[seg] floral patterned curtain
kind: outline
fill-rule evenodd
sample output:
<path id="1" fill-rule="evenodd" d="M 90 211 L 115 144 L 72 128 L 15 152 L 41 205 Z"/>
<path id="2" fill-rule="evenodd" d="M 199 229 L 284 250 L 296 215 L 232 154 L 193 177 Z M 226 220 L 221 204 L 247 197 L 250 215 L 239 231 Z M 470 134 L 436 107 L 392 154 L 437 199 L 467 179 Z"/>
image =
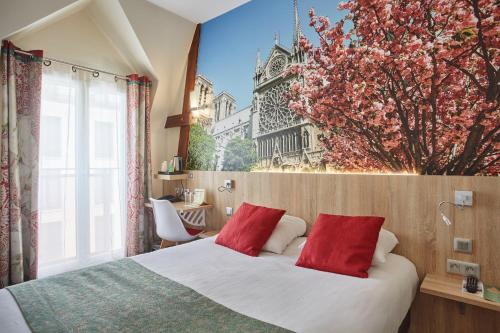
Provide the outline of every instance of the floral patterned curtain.
<path id="1" fill-rule="evenodd" d="M 127 89 L 127 140 L 128 144 L 127 149 L 128 186 L 127 211 L 128 218 L 127 227 L 127 255 L 131 256 L 150 251 L 154 234 L 154 221 L 150 221 L 146 216 L 144 204 L 152 195 L 151 147 L 151 139 L 150 121 L 151 105 L 150 99 L 151 81 L 146 77 L 140 77 L 133 73 L 129 78 Z"/>
<path id="2" fill-rule="evenodd" d="M 3 41 L 1 51 L 1 62 L 0 66 L 1 80 L 0 105 L 1 136 L 0 141 L 0 161 L 1 165 L 0 186 L 1 209 L 0 214 L 0 288 L 13 284 L 36 278 L 37 272 L 38 188 L 38 174 L 39 134 L 43 51 L 32 51 L 27 55 L 15 52 L 15 47 L 10 41 Z"/>

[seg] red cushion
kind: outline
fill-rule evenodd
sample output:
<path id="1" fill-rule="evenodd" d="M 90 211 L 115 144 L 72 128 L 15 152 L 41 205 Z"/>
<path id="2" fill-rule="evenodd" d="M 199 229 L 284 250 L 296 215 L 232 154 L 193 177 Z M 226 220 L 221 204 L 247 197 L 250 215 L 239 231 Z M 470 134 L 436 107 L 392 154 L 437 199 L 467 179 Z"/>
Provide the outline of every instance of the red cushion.
<path id="1" fill-rule="evenodd" d="M 193 236 L 197 235 L 203 231 L 203 230 L 196 229 L 185 227 L 186 231 L 192 236 Z"/>
<path id="2" fill-rule="evenodd" d="M 369 277 L 367 272 L 371 265 L 372 259 L 376 246 L 380 229 L 385 219 L 381 217 L 357 216 L 340 216 L 336 215 L 320 214 L 317 219 L 307 240 L 296 265 L 307 268 L 364 278 Z"/>
<path id="3" fill-rule="evenodd" d="M 215 243 L 227 247 L 250 256 L 258 256 L 262 248 L 271 235 L 277 224 L 285 212 L 285 210 L 269 208 L 254 205 L 247 203 L 243 203 L 238 209 L 231 219 L 225 225 L 217 237 Z"/>

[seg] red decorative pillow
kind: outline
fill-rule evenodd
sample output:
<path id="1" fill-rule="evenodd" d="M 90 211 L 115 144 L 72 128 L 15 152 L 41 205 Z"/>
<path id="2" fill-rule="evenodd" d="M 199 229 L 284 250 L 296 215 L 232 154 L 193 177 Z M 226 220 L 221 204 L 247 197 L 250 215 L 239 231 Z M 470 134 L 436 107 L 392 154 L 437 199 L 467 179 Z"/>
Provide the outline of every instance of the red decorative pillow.
<path id="1" fill-rule="evenodd" d="M 381 217 L 359 216 L 340 216 L 336 215 L 320 214 L 317 219 L 314 225 L 306 243 L 296 264 L 297 266 L 358 277 L 367 278 L 368 274 L 367 272 L 371 265 L 372 259 L 376 246 L 380 229 L 386 218 Z"/>
<path id="2" fill-rule="evenodd" d="M 285 213 L 285 210 L 269 208 L 252 205 L 248 203 L 243 203 L 238 209 L 231 219 L 225 225 L 217 237 L 215 243 L 232 249 L 250 256 L 258 256 L 262 248 L 270 237 L 278 222 Z"/>

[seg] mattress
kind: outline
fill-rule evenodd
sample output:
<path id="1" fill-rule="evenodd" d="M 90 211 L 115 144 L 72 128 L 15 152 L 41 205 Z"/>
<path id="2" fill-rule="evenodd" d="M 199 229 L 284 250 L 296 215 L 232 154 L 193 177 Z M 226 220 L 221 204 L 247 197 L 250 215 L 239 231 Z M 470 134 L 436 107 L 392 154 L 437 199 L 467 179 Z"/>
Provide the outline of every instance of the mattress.
<path id="1" fill-rule="evenodd" d="M 214 237 L 134 257 L 136 262 L 161 275 L 193 289 L 197 292 L 232 310 L 259 320 L 297 332 L 320 332 L 351 333 L 362 332 L 385 333 L 397 331 L 414 299 L 418 284 L 418 278 L 414 265 L 404 257 L 390 253 L 386 263 L 369 269 L 369 278 L 363 279 L 298 267 L 294 265 L 300 251 L 298 246 L 305 238 L 299 238 L 290 244 L 282 255 L 264 252 L 258 257 L 250 257 L 215 244 Z M 21 313 L 14 300 L 7 290 L 0 290 L 0 332 L 24 333 L 29 331 Z M 191 315 L 196 316 L 196 307 Z"/>

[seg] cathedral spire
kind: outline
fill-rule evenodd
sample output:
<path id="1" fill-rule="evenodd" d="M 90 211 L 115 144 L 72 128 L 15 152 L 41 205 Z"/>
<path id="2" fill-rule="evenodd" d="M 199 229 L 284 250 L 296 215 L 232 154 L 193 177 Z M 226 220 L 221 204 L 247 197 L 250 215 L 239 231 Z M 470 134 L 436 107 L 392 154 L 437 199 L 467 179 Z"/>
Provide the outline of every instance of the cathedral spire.
<path id="1" fill-rule="evenodd" d="M 300 46 L 300 39 L 302 35 L 299 13 L 298 8 L 298 0 L 294 0 L 294 36 L 293 43 L 298 46 L 299 44 Z"/>
<path id="2" fill-rule="evenodd" d="M 257 50 L 256 61 L 256 69 L 257 71 L 261 69 L 262 65 L 261 58 L 261 54 L 260 49 Z"/>

